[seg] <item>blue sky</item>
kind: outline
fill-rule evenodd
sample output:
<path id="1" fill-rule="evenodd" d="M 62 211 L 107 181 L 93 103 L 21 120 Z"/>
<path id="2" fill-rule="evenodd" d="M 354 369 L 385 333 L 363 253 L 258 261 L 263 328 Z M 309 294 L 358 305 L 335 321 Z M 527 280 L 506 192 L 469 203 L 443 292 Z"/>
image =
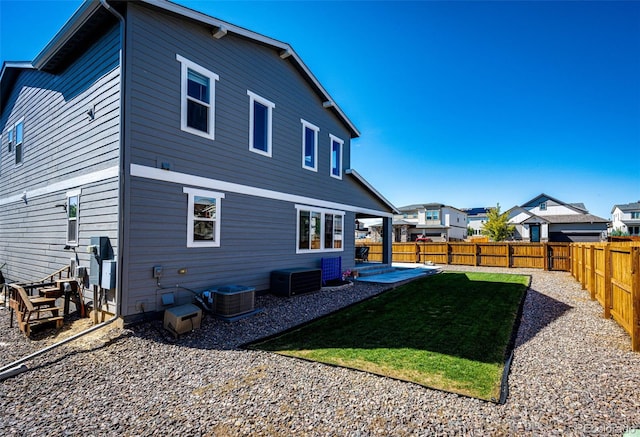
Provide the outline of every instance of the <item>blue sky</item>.
<path id="1" fill-rule="evenodd" d="M 400 1 L 182 1 L 178 3 L 290 44 L 361 132 L 361 137 L 352 141 L 352 166 L 396 206 L 425 202 L 441 202 L 458 208 L 501 205 L 502 210 L 522 204 L 543 192 L 564 202 L 583 202 L 593 214 L 609 219 L 612 205 L 640 201 L 640 1 L 570 1 L 410 2 Z M 7 61 L 32 60 L 80 5 L 78 0 L 58 1 L 0 0 L 0 58 Z"/>

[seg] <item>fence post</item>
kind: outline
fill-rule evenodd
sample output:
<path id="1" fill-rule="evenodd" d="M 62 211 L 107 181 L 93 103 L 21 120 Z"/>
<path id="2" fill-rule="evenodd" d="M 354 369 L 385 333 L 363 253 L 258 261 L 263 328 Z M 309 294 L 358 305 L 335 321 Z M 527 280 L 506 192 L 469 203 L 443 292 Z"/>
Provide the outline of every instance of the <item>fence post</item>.
<path id="1" fill-rule="evenodd" d="M 507 268 L 511 268 L 512 259 L 511 254 L 511 248 L 512 250 L 510 243 L 506 243 L 506 266 Z"/>
<path id="2" fill-rule="evenodd" d="M 452 255 L 451 254 L 451 247 L 449 242 L 447 240 L 446 244 L 446 248 L 447 264 L 451 264 Z"/>
<path id="3" fill-rule="evenodd" d="M 582 286 L 582 290 L 586 290 L 586 246 L 583 244 L 581 247 L 582 269 L 581 267 L 580 281 Z"/>
<path id="4" fill-rule="evenodd" d="M 573 243 L 570 243 L 569 246 L 569 271 L 574 278 L 575 278 L 574 271 L 574 264 L 573 266 L 574 261 L 573 248 Z"/>
<path id="5" fill-rule="evenodd" d="M 632 275 L 631 297 L 632 299 L 631 312 L 631 336 L 632 350 L 636 352 L 640 351 L 640 247 L 631 247 Z"/>
<path id="6" fill-rule="evenodd" d="M 585 277 L 585 282 L 587 282 L 591 300 L 596 300 L 595 273 L 595 245 L 591 244 L 589 247 L 589 262 L 590 268 L 588 282 Z"/>
<path id="7" fill-rule="evenodd" d="M 474 243 L 474 266 L 478 266 L 478 244 L 476 243 Z"/>
<path id="8" fill-rule="evenodd" d="M 543 263 L 543 269 L 546 271 L 550 270 L 550 266 L 549 257 L 550 257 L 549 250 L 549 246 L 547 242 L 543 243 L 543 258 L 544 256 Z"/>
<path id="9" fill-rule="evenodd" d="M 610 309 L 611 311 L 611 293 L 612 289 L 611 282 L 611 261 L 610 244 L 606 243 L 604 250 L 604 302 L 603 304 L 604 308 L 604 312 L 603 317 L 608 320 L 611 316 Z"/>

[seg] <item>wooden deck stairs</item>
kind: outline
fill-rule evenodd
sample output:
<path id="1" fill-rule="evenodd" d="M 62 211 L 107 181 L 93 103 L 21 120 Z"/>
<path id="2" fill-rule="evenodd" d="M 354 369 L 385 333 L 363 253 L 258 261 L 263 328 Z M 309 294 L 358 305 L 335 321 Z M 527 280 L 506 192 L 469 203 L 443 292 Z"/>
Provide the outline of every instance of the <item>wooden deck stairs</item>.
<path id="1" fill-rule="evenodd" d="M 58 330 L 63 326 L 65 317 L 69 310 L 69 301 L 73 301 L 81 317 L 85 317 L 85 307 L 82 297 L 80 286 L 77 280 L 71 277 L 71 271 L 70 266 L 66 266 L 34 283 L 5 284 L 5 292 L 9 297 L 9 306 L 12 312 L 11 321 L 13 327 L 13 313 L 15 313 L 20 330 L 30 337 L 32 327 L 53 323 Z M 64 307 L 57 306 L 56 301 L 64 296 Z M 67 282 L 71 287 L 71 292 L 64 293 Z"/>
<path id="2" fill-rule="evenodd" d="M 64 321 L 64 317 L 59 314 L 64 309 L 56 306 L 55 307 L 56 298 L 52 297 L 30 296 L 22 286 L 17 284 L 8 284 L 9 292 L 10 296 L 9 301 L 10 308 L 15 312 L 19 328 L 26 336 L 30 336 L 32 328 L 39 325 L 55 323 L 57 329 L 62 328 Z"/>

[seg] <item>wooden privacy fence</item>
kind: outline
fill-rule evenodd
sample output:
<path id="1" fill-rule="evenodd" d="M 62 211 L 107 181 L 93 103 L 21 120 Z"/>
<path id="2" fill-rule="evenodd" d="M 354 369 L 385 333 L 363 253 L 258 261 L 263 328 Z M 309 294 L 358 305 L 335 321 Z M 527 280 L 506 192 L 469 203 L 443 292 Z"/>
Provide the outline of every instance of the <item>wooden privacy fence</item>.
<path id="1" fill-rule="evenodd" d="M 632 350 L 640 352 L 640 242 L 616 242 L 614 243 L 571 243 L 571 275 L 589 292 L 592 300 L 597 300 L 604 309 L 603 316 L 607 319 L 611 317 L 631 335 Z"/>
<path id="2" fill-rule="evenodd" d="M 606 318 L 612 318 L 624 328 L 631 336 L 632 350 L 640 352 L 640 241 L 592 243 L 472 243 L 460 242 L 426 243 L 421 242 L 401 243 L 393 243 L 392 252 L 392 261 L 397 262 L 447 264 L 495 267 L 524 268 L 536 268 L 548 270 L 570 271 L 572 275 L 590 294 L 591 299 L 599 301 L 604 310 L 602 315 Z M 357 242 L 355 246 L 369 246 L 369 261 L 382 262 L 382 243 Z"/>
<path id="3" fill-rule="evenodd" d="M 536 268 L 550 270 L 570 271 L 570 264 L 569 243 L 496 243 L 484 242 L 480 243 L 454 242 L 433 243 L 421 242 L 411 242 L 409 243 L 393 243 L 392 252 L 392 262 L 426 263 L 430 261 L 436 264 L 450 264 L 495 267 L 522 268 Z M 382 243 L 357 242 L 355 246 L 369 246 L 369 261 L 382 262 Z"/>

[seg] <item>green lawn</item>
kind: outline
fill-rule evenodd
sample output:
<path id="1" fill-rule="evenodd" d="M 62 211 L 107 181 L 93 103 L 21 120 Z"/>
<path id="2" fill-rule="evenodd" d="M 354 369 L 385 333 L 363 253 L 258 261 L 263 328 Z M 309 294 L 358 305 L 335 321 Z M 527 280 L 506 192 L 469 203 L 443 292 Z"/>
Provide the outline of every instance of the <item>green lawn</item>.
<path id="1" fill-rule="evenodd" d="M 501 379 L 509 343 L 521 303 L 529 283 L 529 276 L 487 273 L 443 273 L 412 282 L 265 341 L 252 344 L 250 348 L 275 352 L 284 355 L 356 369 L 412 382 L 426 386 L 488 400 L 499 400 Z"/>

